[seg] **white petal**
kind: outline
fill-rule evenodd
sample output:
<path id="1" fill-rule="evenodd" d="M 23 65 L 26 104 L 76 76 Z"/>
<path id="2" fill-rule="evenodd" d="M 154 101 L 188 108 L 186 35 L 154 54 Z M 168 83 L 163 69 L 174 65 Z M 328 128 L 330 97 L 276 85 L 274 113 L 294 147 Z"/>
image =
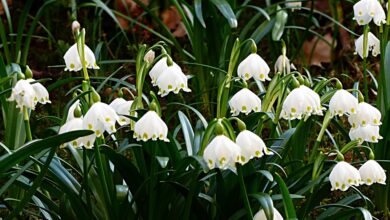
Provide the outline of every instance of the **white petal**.
<path id="1" fill-rule="evenodd" d="M 259 112 L 261 109 L 261 102 L 260 98 L 247 88 L 243 88 L 232 97 L 229 102 L 229 105 L 231 109 L 231 113 L 235 116 L 239 114 L 240 112 L 244 113 L 248 115 L 251 111 L 255 112 Z"/>
<path id="2" fill-rule="evenodd" d="M 384 170 L 379 164 L 379 163 L 374 160 L 369 160 L 366 162 L 360 167 L 359 172 L 361 176 L 362 180 L 366 185 L 370 185 L 374 183 L 386 184 L 386 175 Z"/>
<path id="3" fill-rule="evenodd" d="M 144 140 L 142 141 L 147 141 L 151 139 L 155 141 L 155 140 L 159 139 L 164 141 L 169 142 L 168 137 L 167 139 L 168 130 L 167 126 L 164 121 L 160 118 L 156 112 L 152 111 L 149 111 L 144 115 L 135 123 L 134 130 L 134 137 L 138 140 L 136 141 Z"/>

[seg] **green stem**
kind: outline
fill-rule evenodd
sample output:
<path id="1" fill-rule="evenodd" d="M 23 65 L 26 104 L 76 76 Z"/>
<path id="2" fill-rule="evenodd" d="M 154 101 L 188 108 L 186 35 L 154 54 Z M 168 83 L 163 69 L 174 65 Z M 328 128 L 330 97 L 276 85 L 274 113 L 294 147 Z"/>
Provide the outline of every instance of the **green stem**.
<path id="1" fill-rule="evenodd" d="M 237 170 L 238 174 L 240 187 L 242 196 L 247 214 L 248 219 L 251 220 L 253 219 L 253 215 L 250 204 L 247 194 L 247 193 L 243 176 L 242 167 L 239 163 L 237 166 Z"/>
<path id="2" fill-rule="evenodd" d="M 102 160 L 102 156 L 100 152 L 100 144 L 96 144 L 95 148 L 95 155 L 97 166 L 97 168 L 100 180 L 103 190 L 103 194 L 107 208 L 109 208 L 111 203 L 109 190 L 107 184 L 108 184 L 106 176 L 106 174 L 104 171 L 104 166 Z M 104 218 L 109 219 L 110 219 L 108 215 Z"/>
<path id="3" fill-rule="evenodd" d="M 156 174 L 157 168 L 156 153 L 156 149 L 157 145 L 152 144 L 151 153 L 151 164 L 150 179 L 149 198 L 149 208 L 148 206 L 149 214 L 149 220 L 153 220 L 155 219 L 154 215 L 155 213 L 155 196 L 154 189 L 157 181 Z"/>
<path id="4" fill-rule="evenodd" d="M 312 152 L 309 158 L 309 162 L 314 162 L 315 159 L 318 154 L 318 148 L 322 140 L 324 134 L 332 118 L 331 116 L 331 112 L 329 111 L 327 111 L 326 115 L 325 115 L 323 123 L 320 131 L 318 135 L 314 145 L 313 148 Z"/>
<path id="5" fill-rule="evenodd" d="M 29 121 L 29 115 L 27 107 L 23 107 L 24 121 L 26 134 L 27 142 L 34 140 L 32 139 L 32 135 Z"/>
<path id="6" fill-rule="evenodd" d="M 88 81 L 89 83 L 89 77 L 88 72 L 86 67 L 85 52 L 84 47 L 85 49 L 85 29 L 81 29 L 83 30 L 79 33 L 77 40 L 77 45 L 80 59 L 82 66 L 83 74 L 85 81 Z"/>
<path id="7" fill-rule="evenodd" d="M 364 91 L 364 95 L 365 101 L 368 101 L 368 87 L 367 70 L 367 65 L 368 47 L 368 37 L 369 27 L 367 24 L 364 29 L 363 42 L 363 77 Z"/>

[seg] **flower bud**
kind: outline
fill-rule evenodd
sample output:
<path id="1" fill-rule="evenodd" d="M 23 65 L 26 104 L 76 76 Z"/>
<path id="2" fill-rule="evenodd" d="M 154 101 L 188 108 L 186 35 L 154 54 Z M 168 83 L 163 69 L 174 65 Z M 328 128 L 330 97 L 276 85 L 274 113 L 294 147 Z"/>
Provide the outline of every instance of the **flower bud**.
<path id="1" fill-rule="evenodd" d="M 91 86 L 92 93 L 91 95 L 93 103 L 96 103 L 101 101 L 100 95 L 98 94 L 96 90 L 92 87 Z"/>
<path id="2" fill-rule="evenodd" d="M 153 50 L 149 50 L 145 55 L 144 57 L 144 61 L 150 64 L 151 63 L 154 61 L 155 57 L 155 52 Z"/>
<path id="3" fill-rule="evenodd" d="M 73 114 L 75 118 L 80 118 L 82 116 L 82 112 L 80 107 L 78 104 L 77 107 L 74 109 Z"/>
<path id="4" fill-rule="evenodd" d="M 80 29 L 80 27 L 81 27 L 79 22 L 76 20 L 72 22 L 72 31 L 73 33 L 77 33 Z"/>
<path id="5" fill-rule="evenodd" d="M 27 79 L 33 78 L 33 73 L 31 69 L 30 69 L 28 65 L 26 65 L 25 75 Z"/>

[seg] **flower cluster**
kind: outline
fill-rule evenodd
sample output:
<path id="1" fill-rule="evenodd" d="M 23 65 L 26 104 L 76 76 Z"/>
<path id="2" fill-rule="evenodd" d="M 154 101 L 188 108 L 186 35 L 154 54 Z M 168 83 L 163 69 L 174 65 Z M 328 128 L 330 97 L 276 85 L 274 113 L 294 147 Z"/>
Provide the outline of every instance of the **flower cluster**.
<path id="1" fill-rule="evenodd" d="M 8 99 L 8 101 L 15 101 L 17 106 L 22 112 L 24 107 L 28 108 L 29 109 L 34 110 L 38 102 L 42 104 L 51 103 L 49 99 L 49 95 L 47 90 L 41 83 L 37 82 L 32 79 L 27 79 L 25 80 L 23 79 L 18 81 L 12 89 L 12 91 L 11 95 Z"/>
<path id="2" fill-rule="evenodd" d="M 224 170 L 225 169 L 229 169 L 235 171 L 235 163 L 246 164 L 250 160 L 254 158 L 259 158 L 264 155 L 272 155 L 273 153 L 269 151 L 262 139 L 258 136 L 252 132 L 247 130 L 242 130 L 238 135 L 235 143 L 227 137 L 223 135 L 218 135 L 209 143 L 204 151 L 203 157 L 207 164 L 210 169 L 217 168 Z"/>
<path id="3" fill-rule="evenodd" d="M 360 1 L 356 3 L 353 7 L 354 13 L 354 18 L 360 26 L 361 25 L 365 25 L 372 21 L 373 20 L 375 24 L 379 26 L 386 23 L 386 16 L 384 10 L 381 5 L 379 1 L 375 0 L 360 0 Z"/>
<path id="4" fill-rule="evenodd" d="M 157 93 L 163 97 L 167 95 L 171 92 L 178 94 L 180 90 L 187 92 L 192 91 L 188 87 L 187 78 L 185 74 L 183 73 L 181 68 L 176 63 L 172 61 L 172 65 L 168 65 L 168 61 L 167 57 L 163 57 L 153 66 L 149 73 L 153 85 L 159 87 L 159 92 Z"/>
<path id="5" fill-rule="evenodd" d="M 384 170 L 379 164 L 379 163 L 374 160 L 369 160 L 361 166 L 359 170 L 354 167 L 348 163 L 343 161 L 337 163 L 332 170 L 329 177 L 330 182 L 332 187 L 331 190 L 339 190 L 346 191 L 351 186 L 358 186 L 363 184 L 370 185 L 374 183 L 385 184 L 386 179 L 386 175 Z"/>

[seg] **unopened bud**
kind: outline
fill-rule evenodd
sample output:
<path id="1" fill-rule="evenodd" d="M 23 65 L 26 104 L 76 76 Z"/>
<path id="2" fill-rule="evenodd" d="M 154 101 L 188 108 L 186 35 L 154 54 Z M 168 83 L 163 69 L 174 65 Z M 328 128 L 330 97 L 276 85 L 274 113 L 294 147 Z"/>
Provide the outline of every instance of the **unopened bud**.
<path id="1" fill-rule="evenodd" d="M 251 43 L 252 41 L 251 46 L 251 52 L 253 53 L 257 53 L 257 45 L 256 44 L 252 39 Z"/>
<path id="2" fill-rule="evenodd" d="M 167 66 L 172 66 L 173 65 L 173 61 L 171 57 L 169 56 L 167 56 Z"/>
<path id="3" fill-rule="evenodd" d="M 25 75 L 27 79 L 33 78 L 33 73 L 31 69 L 30 69 L 28 65 L 26 65 Z"/>
<path id="4" fill-rule="evenodd" d="M 77 106 L 74 110 L 74 112 L 73 113 L 75 118 L 80 118 L 82 116 L 82 112 L 80 106 Z"/>
<path id="5" fill-rule="evenodd" d="M 100 95 L 98 94 L 96 90 L 92 87 L 91 88 L 92 93 L 91 95 L 93 103 L 96 103 L 101 101 Z"/>
<path id="6" fill-rule="evenodd" d="M 18 80 L 25 79 L 25 75 L 21 72 L 18 72 L 17 74 L 17 78 Z"/>
<path id="7" fill-rule="evenodd" d="M 218 118 L 217 124 L 216 122 L 215 133 L 217 135 L 222 135 L 224 133 L 224 129 L 223 125 L 220 118 L 219 120 Z"/>
<path id="8" fill-rule="evenodd" d="M 81 26 L 80 23 L 76 20 L 72 22 L 72 31 L 73 33 L 77 33 L 80 29 Z"/>
<path id="9" fill-rule="evenodd" d="M 153 50 L 149 50 L 145 55 L 144 57 L 144 61 L 149 63 L 149 64 L 153 62 L 155 58 L 155 52 Z"/>

